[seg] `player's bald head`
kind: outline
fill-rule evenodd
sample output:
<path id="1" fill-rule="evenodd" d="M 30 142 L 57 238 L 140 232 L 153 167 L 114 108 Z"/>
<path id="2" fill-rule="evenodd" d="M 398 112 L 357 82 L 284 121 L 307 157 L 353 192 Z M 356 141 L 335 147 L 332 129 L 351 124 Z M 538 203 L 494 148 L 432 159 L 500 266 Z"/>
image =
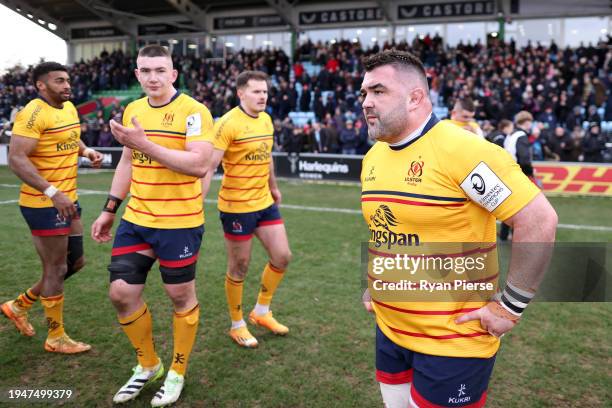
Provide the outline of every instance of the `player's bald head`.
<path id="1" fill-rule="evenodd" d="M 416 56 L 408 52 L 391 49 L 367 57 L 362 61 L 366 72 L 370 72 L 380 67 L 391 66 L 397 74 L 401 82 L 409 86 L 417 85 L 428 91 L 428 86 L 426 74 L 423 64 Z M 414 83 L 416 80 L 417 84 Z"/>

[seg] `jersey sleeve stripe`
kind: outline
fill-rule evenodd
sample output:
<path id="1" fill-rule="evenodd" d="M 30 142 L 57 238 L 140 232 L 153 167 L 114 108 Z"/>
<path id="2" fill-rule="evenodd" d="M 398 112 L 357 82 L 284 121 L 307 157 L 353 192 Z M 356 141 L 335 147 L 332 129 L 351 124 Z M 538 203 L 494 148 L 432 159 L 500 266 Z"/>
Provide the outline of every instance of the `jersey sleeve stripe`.
<path id="1" fill-rule="evenodd" d="M 51 180 L 46 180 L 49 182 L 61 182 L 76 179 L 77 177 L 76 175 L 74 176 L 61 179 Z"/>
<path id="2" fill-rule="evenodd" d="M 150 201 L 165 202 L 180 201 L 184 201 L 193 200 L 201 197 L 201 193 L 197 195 L 192 197 L 180 198 L 147 198 L 139 197 L 131 194 L 131 198 L 133 198 L 140 201 Z"/>
<path id="3" fill-rule="evenodd" d="M 33 196 L 37 197 L 45 195 L 42 193 L 36 194 L 25 192 L 27 191 L 21 191 L 21 193 L 26 195 Z M 69 193 L 77 190 L 77 188 L 74 188 L 70 190 L 62 190 L 62 193 Z"/>
<path id="4" fill-rule="evenodd" d="M 272 137 L 274 135 L 272 134 L 264 134 L 266 135 L 262 135 L 252 136 L 248 137 L 239 139 L 235 139 L 235 142 L 243 141 L 248 140 L 262 138 Z"/>
<path id="5" fill-rule="evenodd" d="M 263 175 L 247 176 L 238 176 L 230 175 L 226 173 L 225 175 L 224 173 L 224 177 L 233 178 L 246 178 L 248 179 L 253 178 L 257 178 L 268 177 L 269 175 L 269 173 Z"/>
<path id="6" fill-rule="evenodd" d="M 162 134 L 150 133 L 146 133 L 146 136 L 151 137 L 158 137 L 163 138 L 176 139 L 183 140 L 186 138 L 183 136 L 174 136 Z"/>
<path id="7" fill-rule="evenodd" d="M 76 125 L 80 125 L 80 123 L 79 122 L 75 122 L 70 124 L 57 127 L 53 128 L 46 129 L 44 132 L 53 131 Z"/>
<path id="8" fill-rule="evenodd" d="M 70 156 L 76 154 L 78 154 L 78 151 L 75 151 L 67 153 L 54 155 L 32 155 L 27 157 L 34 158 L 50 158 L 61 157 Z"/>
<path id="9" fill-rule="evenodd" d="M 67 166 L 52 168 L 37 168 L 38 171 L 48 171 L 66 169 L 76 167 L 78 166 L 78 163 L 75 164 Z"/>
<path id="10" fill-rule="evenodd" d="M 132 164 L 132 167 L 142 168 L 149 169 L 168 169 L 164 166 L 146 166 L 142 165 Z"/>
<path id="11" fill-rule="evenodd" d="M 132 207 L 128 205 L 127 208 L 134 212 L 152 216 L 155 217 L 185 217 L 189 216 L 198 215 L 202 213 L 202 210 L 193 213 L 177 214 L 161 214 L 148 212 L 135 209 Z"/>
<path id="12" fill-rule="evenodd" d="M 249 199 L 239 200 L 231 200 L 227 199 L 220 195 L 219 196 L 220 199 L 227 202 L 244 202 L 255 201 L 264 198 L 268 196 L 268 194 L 266 194 L 261 196 Z"/>
<path id="13" fill-rule="evenodd" d="M 132 178 L 131 182 L 138 184 L 149 185 L 159 185 L 157 186 L 166 185 L 171 186 L 192 184 L 199 180 L 200 179 L 195 179 L 191 181 L 185 182 L 156 182 L 158 183 L 153 182 L 149 182 L 139 181 Z"/>
<path id="14" fill-rule="evenodd" d="M 149 129 L 145 129 L 145 133 L 158 133 L 174 135 L 180 135 L 185 136 L 186 133 L 184 132 L 169 131 L 165 130 Z"/>
<path id="15" fill-rule="evenodd" d="M 362 192 L 362 195 L 390 195 L 406 197 L 417 198 L 432 200 L 441 201 L 461 202 L 465 202 L 468 200 L 464 197 L 446 197 L 429 195 L 419 194 L 404 192 L 388 190 L 367 190 Z"/>
<path id="16" fill-rule="evenodd" d="M 71 127 L 64 128 L 57 130 L 56 130 L 51 131 L 47 130 L 42 133 L 46 135 L 60 133 L 66 131 L 78 128 L 80 128 L 80 124 L 77 123 L 76 125 L 72 125 Z"/>
<path id="17" fill-rule="evenodd" d="M 449 207 L 460 207 L 464 205 L 464 203 L 452 203 L 454 204 L 446 203 L 435 203 L 406 200 L 394 198 L 380 197 L 366 197 L 361 199 L 362 202 L 371 202 L 369 201 L 378 202 L 386 202 L 417 206 L 426 206 Z"/>
<path id="18" fill-rule="evenodd" d="M 372 302 L 380 306 L 396 311 L 407 314 L 424 315 L 453 315 L 462 313 L 466 313 L 480 309 L 478 308 L 463 308 L 451 310 L 421 310 L 405 309 L 397 307 L 372 299 Z"/>
<path id="19" fill-rule="evenodd" d="M 269 161 L 264 163 L 253 163 L 249 164 L 237 163 L 232 163 L 224 161 L 223 164 L 224 165 L 237 166 L 263 166 L 268 165 L 268 167 L 270 163 Z"/>
<path id="20" fill-rule="evenodd" d="M 263 137 L 251 140 L 248 140 L 240 139 L 245 141 L 234 141 L 235 146 L 236 145 L 248 143 L 258 142 L 270 139 L 270 140 L 274 138 L 271 136 L 266 136 L 268 137 Z"/>
<path id="21" fill-rule="evenodd" d="M 445 340 L 463 338 L 468 338 L 477 337 L 485 335 L 491 335 L 487 332 L 460 333 L 456 333 L 444 335 L 430 335 L 422 333 L 412 332 L 407 331 L 403 330 L 387 325 L 388 328 L 394 332 L 400 334 L 413 337 L 426 338 L 436 340 Z"/>
<path id="22" fill-rule="evenodd" d="M 259 190 L 267 187 L 267 185 L 259 186 L 260 187 L 243 188 L 239 188 L 229 187 L 224 185 L 223 184 L 221 188 L 227 190 L 246 191 L 255 190 Z"/>

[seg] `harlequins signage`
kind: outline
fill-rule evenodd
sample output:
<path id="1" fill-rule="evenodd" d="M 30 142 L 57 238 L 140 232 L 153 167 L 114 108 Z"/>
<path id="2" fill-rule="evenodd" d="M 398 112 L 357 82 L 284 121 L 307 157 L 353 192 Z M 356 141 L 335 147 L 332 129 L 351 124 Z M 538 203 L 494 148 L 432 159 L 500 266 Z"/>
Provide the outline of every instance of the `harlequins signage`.
<path id="1" fill-rule="evenodd" d="M 382 9 L 375 7 L 371 7 L 367 8 L 345 9 L 338 10 L 303 12 L 299 12 L 299 25 L 305 25 L 332 24 L 356 22 L 378 21 L 383 20 L 383 14 Z"/>
<path id="2" fill-rule="evenodd" d="M 422 18 L 455 17 L 476 16 L 489 15 L 493 15 L 495 11 L 495 3 L 491 0 L 485 1 L 452 2 L 430 4 L 408 5 L 402 5 L 398 6 L 398 19 L 414 19 Z"/>
<path id="3" fill-rule="evenodd" d="M 265 14 L 267 15 L 245 16 L 237 16 L 218 18 L 214 18 L 213 23 L 215 30 L 232 29 L 244 28 L 265 27 L 283 26 L 286 25 L 281 16 L 273 14 Z"/>

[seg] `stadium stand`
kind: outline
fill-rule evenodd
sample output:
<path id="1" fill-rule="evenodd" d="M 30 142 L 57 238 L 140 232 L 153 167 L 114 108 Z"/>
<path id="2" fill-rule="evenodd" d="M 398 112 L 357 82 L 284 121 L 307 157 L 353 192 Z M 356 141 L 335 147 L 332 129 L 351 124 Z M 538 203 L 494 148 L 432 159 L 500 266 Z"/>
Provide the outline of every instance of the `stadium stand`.
<path id="1" fill-rule="evenodd" d="M 363 75 L 361 58 L 384 49 L 394 48 L 413 52 L 425 62 L 430 81 L 431 95 L 437 116 L 445 117 L 456 99 L 469 97 L 477 102 L 476 118 L 487 134 L 493 131 L 500 120 L 513 118 L 518 111 L 527 110 L 535 116 L 536 124 L 532 140 L 536 160 L 611 161 L 612 123 L 612 36 L 597 45 L 561 49 L 553 42 L 547 47 L 530 43 L 520 49 L 514 42 L 491 41 L 487 46 L 479 42 L 447 47 L 439 36 L 426 36 L 411 42 L 388 42 L 365 48 L 358 42 L 344 40 L 325 43 L 307 41 L 298 47 L 292 59 L 279 49 L 242 50 L 225 59 L 210 59 L 191 56 L 175 56 L 175 65 L 180 71 L 179 87 L 207 105 L 214 117 L 218 117 L 237 104 L 233 78 L 243 69 L 263 70 L 272 77 L 268 112 L 284 126 L 295 130 L 276 132 L 276 150 L 285 150 L 287 145 L 300 146 L 299 151 L 319 152 L 314 141 L 315 123 L 331 125 L 339 135 L 345 129 L 347 120 L 353 122 L 357 131 L 356 153 L 364 154 L 370 146 L 362 117 L 358 93 Z M 85 135 L 90 143 L 97 146 L 105 120 L 121 112 L 121 106 L 140 95 L 133 76 L 133 59 L 120 51 L 103 52 L 99 57 L 74 64 L 70 70 L 73 82 L 74 100 L 87 123 Z M 34 96 L 34 88 L 29 81 L 30 69 L 12 69 L 1 78 L 0 119 L 3 134 L 8 133 L 8 129 L 18 109 Z M 339 153 L 345 150 L 340 140 L 328 153 Z M 297 144 L 290 141 L 288 135 L 304 138 Z M 108 135 L 104 135 L 103 144 L 108 145 Z"/>

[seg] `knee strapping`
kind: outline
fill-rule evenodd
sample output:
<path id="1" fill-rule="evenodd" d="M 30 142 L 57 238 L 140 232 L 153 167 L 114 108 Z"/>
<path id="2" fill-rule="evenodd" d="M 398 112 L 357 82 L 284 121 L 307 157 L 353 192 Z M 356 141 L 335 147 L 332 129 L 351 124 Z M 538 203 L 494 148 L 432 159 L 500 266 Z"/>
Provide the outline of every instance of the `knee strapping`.
<path id="1" fill-rule="evenodd" d="M 110 275 L 110 281 L 121 279 L 130 284 L 144 284 L 148 273 L 156 259 L 137 253 L 130 253 L 128 254 L 119 255 L 111 257 L 111 262 L 108 268 Z"/>

